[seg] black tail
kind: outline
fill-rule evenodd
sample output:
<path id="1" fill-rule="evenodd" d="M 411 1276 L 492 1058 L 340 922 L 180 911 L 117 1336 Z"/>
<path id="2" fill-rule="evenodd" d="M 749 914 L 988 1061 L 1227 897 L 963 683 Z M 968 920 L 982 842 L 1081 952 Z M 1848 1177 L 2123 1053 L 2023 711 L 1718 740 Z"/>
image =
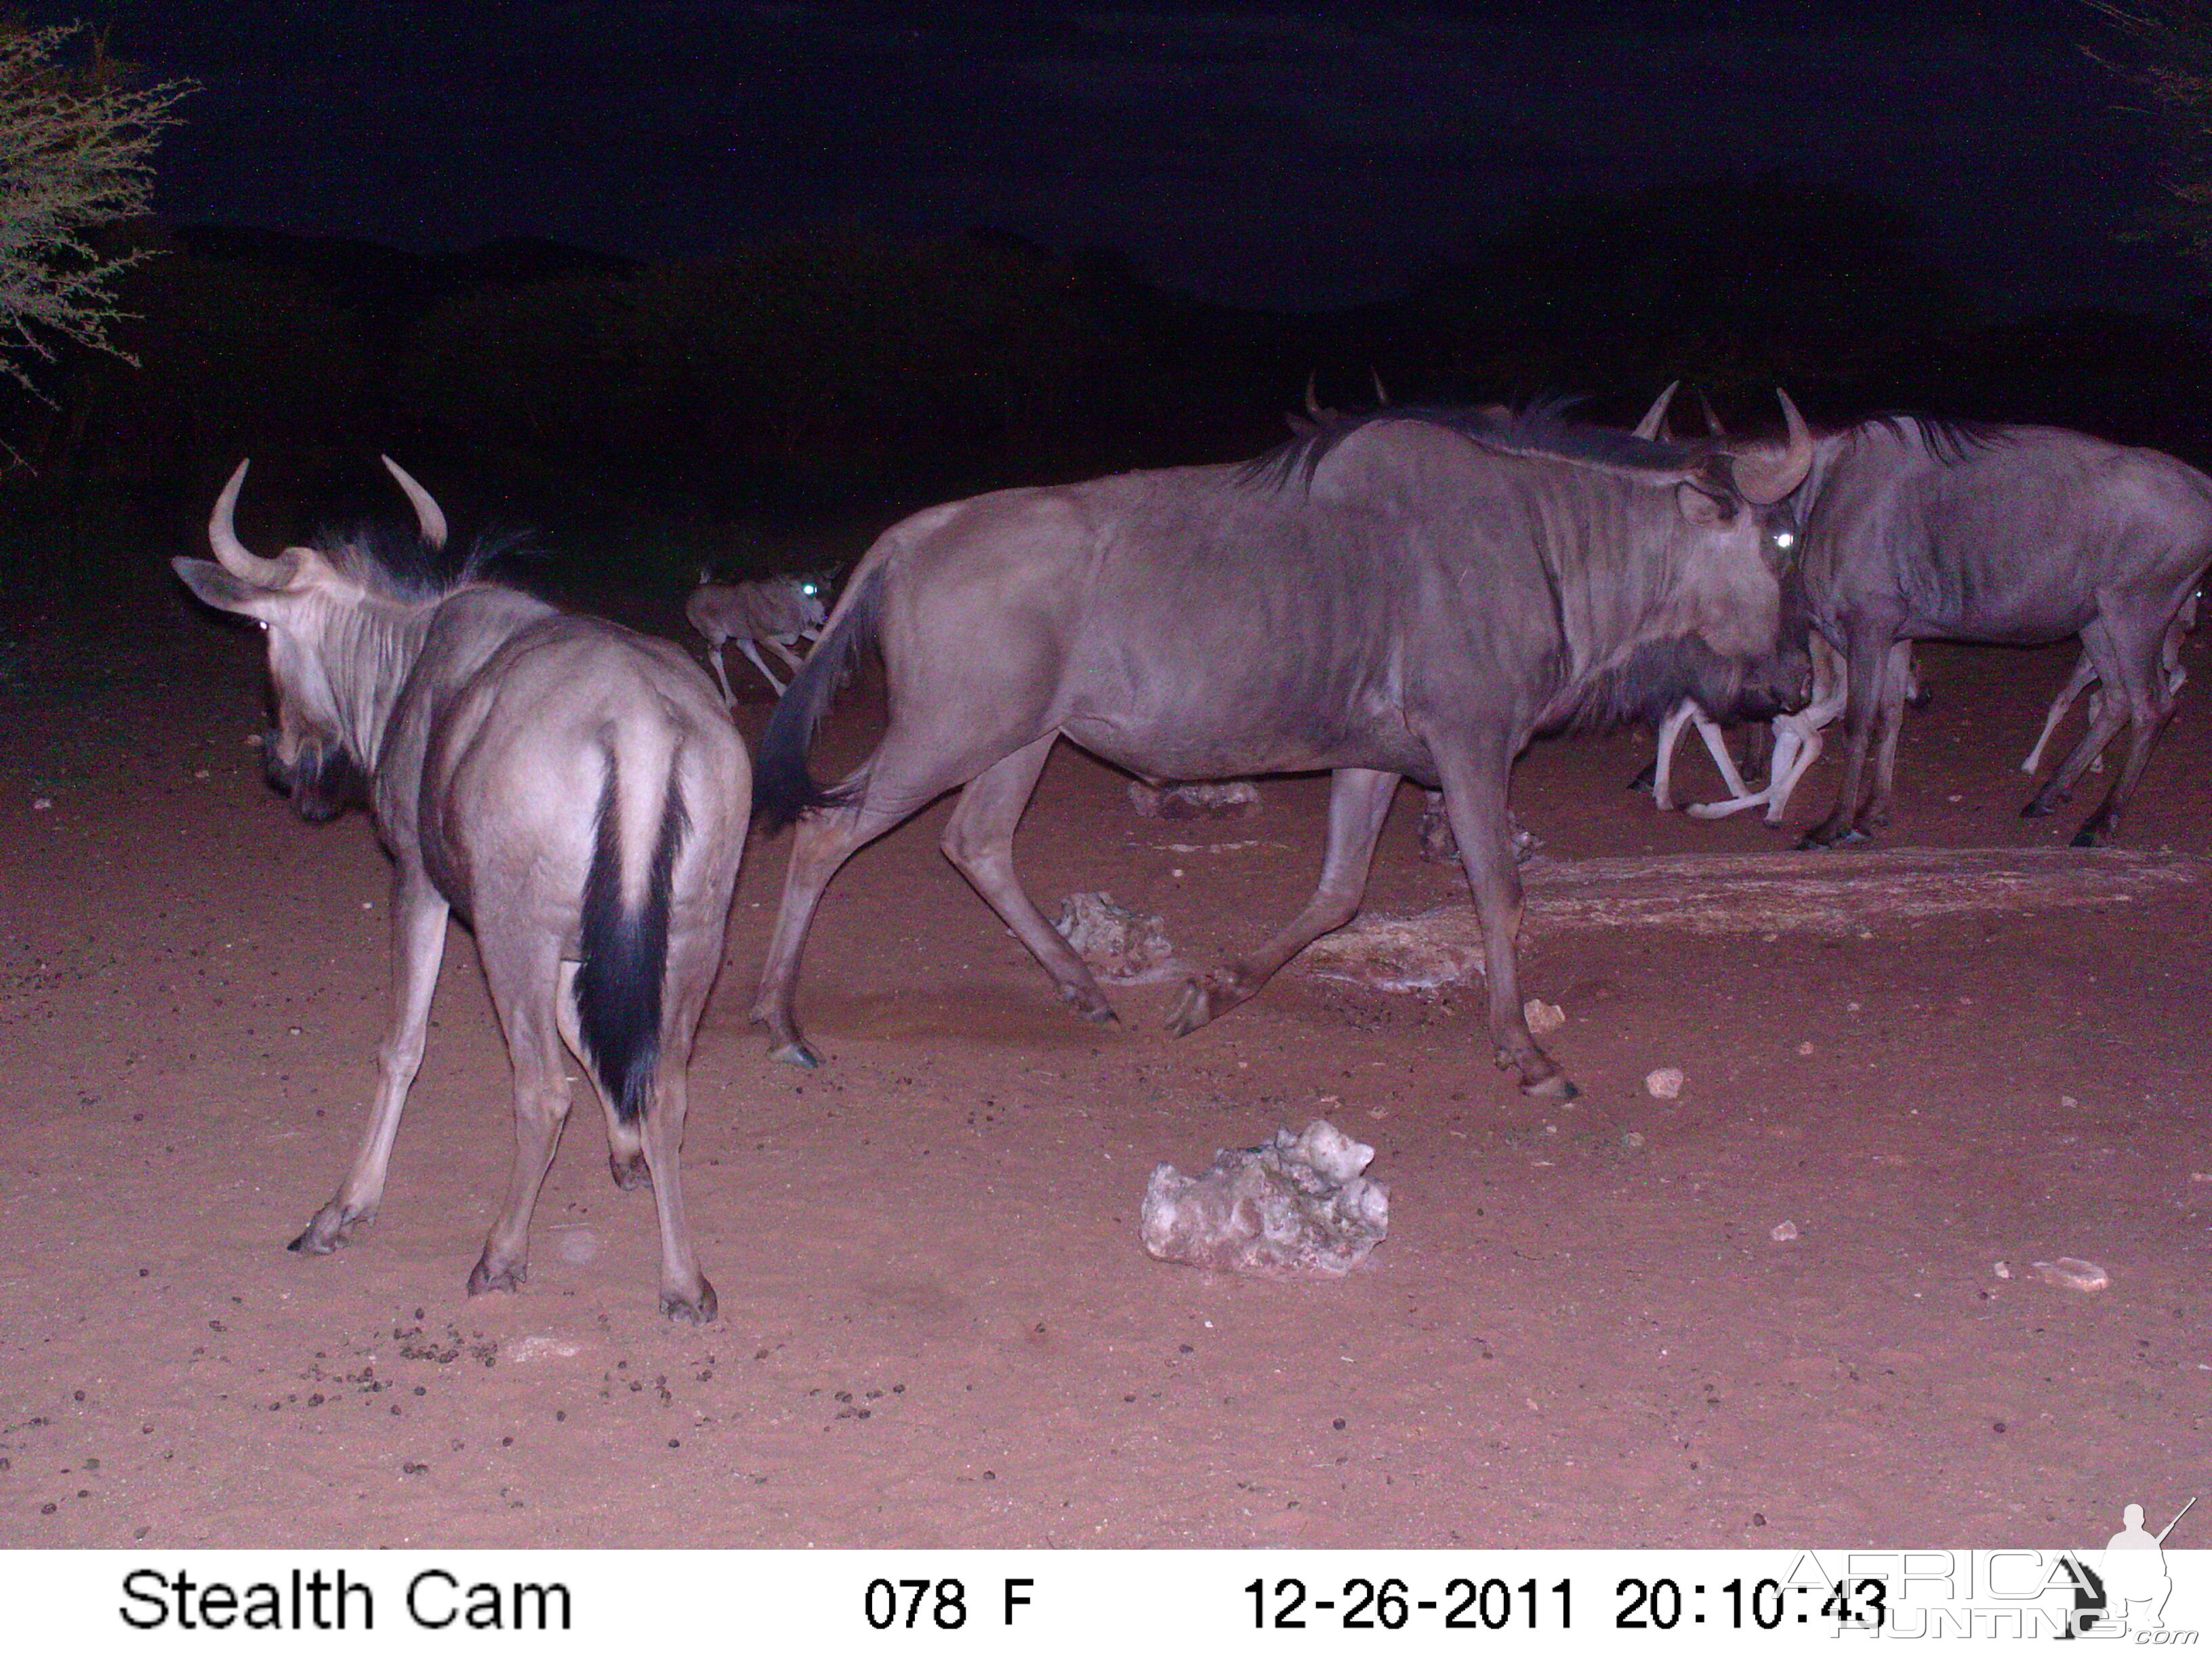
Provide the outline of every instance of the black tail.
<path id="1" fill-rule="evenodd" d="M 844 799 L 843 790 L 825 788 L 812 778 L 805 763 L 813 737 L 848 662 L 876 639 L 883 605 L 886 568 L 881 562 L 866 576 L 848 610 L 818 641 L 773 713 L 755 760 L 753 813 L 756 826 L 764 836 L 772 836 L 807 811 L 837 805 Z"/>
<path id="2" fill-rule="evenodd" d="M 586 878 L 580 919 L 581 958 L 574 984 L 580 1036 L 602 1087 L 622 1121 L 636 1122 L 652 1098 L 659 1052 L 673 869 L 688 823 L 672 769 L 642 901 L 634 911 L 623 908 L 618 801 L 620 778 L 615 758 L 611 755 L 596 825 L 594 854 Z"/>

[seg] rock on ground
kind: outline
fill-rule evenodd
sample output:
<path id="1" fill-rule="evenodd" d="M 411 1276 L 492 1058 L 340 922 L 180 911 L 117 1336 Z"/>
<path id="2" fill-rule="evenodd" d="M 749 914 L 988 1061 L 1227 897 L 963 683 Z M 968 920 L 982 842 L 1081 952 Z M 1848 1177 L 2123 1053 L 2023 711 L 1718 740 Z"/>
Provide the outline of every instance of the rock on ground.
<path id="1" fill-rule="evenodd" d="M 1072 895 L 1065 901 L 1054 927 L 1087 964 L 1105 979 L 1126 982 L 1158 975 L 1172 968 L 1173 951 L 1160 916 L 1137 912 L 1115 902 L 1109 893 L 1098 892 Z"/>
<path id="2" fill-rule="evenodd" d="M 1132 781 L 1127 788 L 1133 807 L 1139 817 L 1164 819 L 1249 817 L 1260 810 L 1261 796 L 1255 784 L 1248 780 L 1226 782 L 1152 785 Z"/>
<path id="3" fill-rule="evenodd" d="M 1259 1148 L 1221 1151 L 1206 1173 L 1193 1178 L 1163 1163 L 1152 1174 L 1140 1214 L 1140 1236 L 1146 1251 L 1158 1259 L 1202 1267 L 1246 1273 L 1344 1274 L 1363 1260 L 1388 1232 L 1388 1188 L 1363 1176 L 1374 1149 L 1352 1140 L 1325 1120 L 1316 1120 L 1297 1135 L 1283 1129 Z"/>

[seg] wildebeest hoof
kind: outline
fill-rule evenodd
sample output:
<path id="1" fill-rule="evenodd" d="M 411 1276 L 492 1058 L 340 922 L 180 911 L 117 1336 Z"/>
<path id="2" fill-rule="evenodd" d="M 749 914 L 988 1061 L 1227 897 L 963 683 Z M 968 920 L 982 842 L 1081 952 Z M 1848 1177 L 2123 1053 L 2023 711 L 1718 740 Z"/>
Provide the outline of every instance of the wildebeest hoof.
<path id="1" fill-rule="evenodd" d="M 1249 970 L 1237 966 L 1221 966 L 1190 981 L 1168 1021 L 1168 1029 L 1174 1036 L 1188 1036 L 1231 1008 L 1248 1000 L 1258 988 L 1258 982 Z"/>
<path id="2" fill-rule="evenodd" d="M 1120 1024 L 1117 1013 L 1102 997 L 1069 988 L 1062 991 L 1063 998 L 1079 1016 L 1087 1023 L 1102 1027 L 1114 1027 Z"/>
<path id="3" fill-rule="evenodd" d="M 473 1297 L 495 1291 L 515 1291 L 527 1280 L 527 1261 L 519 1261 L 495 1272 L 487 1258 L 481 1258 L 469 1276 L 466 1285 L 467 1295 Z"/>
<path id="4" fill-rule="evenodd" d="M 329 1254 L 348 1240 L 355 1228 L 370 1219 L 374 1212 L 365 1212 L 349 1217 L 334 1204 L 319 1211 L 302 1233 L 287 1245 L 289 1252 L 310 1256 Z"/>
<path id="5" fill-rule="evenodd" d="M 805 1070 L 817 1070 L 822 1064 L 821 1057 L 801 1038 L 771 1049 L 771 1059 Z"/>
<path id="6" fill-rule="evenodd" d="M 1629 781 L 1626 787 L 1630 792 L 1656 793 L 1657 766 L 1656 760 L 1646 763 Z"/>
<path id="7" fill-rule="evenodd" d="M 652 1182 L 650 1170 L 641 1152 L 632 1152 L 626 1155 L 610 1153 L 610 1169 L 614 1183 L 618 1188 L 628 1191 L 651 1188 Z"/>
<path id="8" fill-rule="evenodd" d="M 718 1298 L 714 1287 L 702 1277 L 700 1280 L 696 1294 L 692 1296 L 663 1290 L 659 1303 L 660 1311 L 672 1322 L 690 1324 L 706 1324 L 713 1322 L 718 1316 Z"/>
<path id="9" fill-rule="evenodd" d="M 1533 1098 L 1551 1100 L 1565 1103 L 1578 1098 L 1582 1091 L 1562 1073 L 1556 1073 L 1552 1076 L 1533 1082 L 1524 1081 L 1521 1086 L 1522 1093 Z"/>
<path id="10" fill-rule="evenodd" d="M 2094 848 L 2104 843 L 2106 832 L 2100 829 L 2086 826 L 2071 839 L 2070 846 L 2076 848 Z"/>
<path id="11" fill-rule="evenodd" d="M 2052 805 L 2045 802 L 2039 797 L 2028 802 L 2021 811 L 2020 816 L 2024 819 L 2035 820 L 2049 816 L 2053 809 Z"/>
<path id="12" fill-rule="evenodd" d="M 1832 850 L 1840 848 L 1867 843 L 1869 838 L 1865 831 L 1854 825 L 1838 830 L 1829 830 L 1826 826 L 1809 832 L 1799 842 L 1797 850 Z"/>

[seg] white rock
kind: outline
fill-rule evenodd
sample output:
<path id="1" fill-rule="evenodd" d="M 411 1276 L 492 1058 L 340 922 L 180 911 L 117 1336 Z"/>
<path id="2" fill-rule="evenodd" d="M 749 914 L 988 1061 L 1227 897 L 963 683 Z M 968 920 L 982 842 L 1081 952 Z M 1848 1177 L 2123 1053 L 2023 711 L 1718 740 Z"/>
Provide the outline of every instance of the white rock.
<path id="1" fill-rule="evenodd" d="M 2079 1258 L 2062 1257 L 2051 1261 L 2039 1261 L 2033 1264 L 2034 1272 L 2045 1283 L 2083 1291 L 2098 1291 L 2107 1288 L 2111 1282 L 2108 1272 L 2097 1264 Z"/>
<path id="2" fill-rule="evenodd" d="M 1669 1100 L 1679 1098 L 1686 1081 L 1685 1074 L 1680 1068 L 1669 1066 L 1656 1069 L 1648 1073 L 1644 1080 L 1644 1086 L 1648 1094 L 1654 1098 Z"/>
<path id="3" fill-rule="evenodd" d="M 569 1340 L 543 1334 L 516 1337 L 501 1346 L 501 1357 L 511 1363 L 525 1364 L 557 1358 L 573 1358 L 581 1352 L 580 1345 Z"/>
<path id="4" fill-rule="evenodd" d="M 1088 965 L 1108 981 L 1128 982 L 1160 975 L 1173 969 L 1172 948 L 1160 916 L 1134 911 L 1116 902 L 1109 893 L 1099 892 L 1072 895 L 1065 902 L 1054 927 Z"/>
<path id="5" fill-rule="evenodd" d="M 1770 1232 L 1770 1237 L 1774 1243 L 1782 1243 L 1794 1241 L 1799 1237 L 1799 1231 L 1795 1222 L 1784 1220 L 1772 1228 Z"/>
<path id="6" fill-rule="evenodd" d="M 1316 1119 L 1297 1135 L 1283 1129 L 1260 1148 L 1222 1150 L 1205 1175 L 1189 1178 L 1164 1163 L 1153 1169 L 1142 1205 L 1139 1228 L 1145 1249 L 1157 1259 L 1206 1268 L 1249 1273 L 1343 1274 L 1361 1261 L 1388 1233 L 1388 1188 L 1361 1176 L 1375 1149 L 1352 1139 L 1327 1121 Z"/>
<path id="7" fill-rule="evenodd" d="M 1531 998 L 1524 1003 L 1523 1012 L 1526 1022 L 1532 1034 L 1542 1036 L 1560 1029 L 1566 1021 L 1563 1009 L 1558 1005 Z"/>

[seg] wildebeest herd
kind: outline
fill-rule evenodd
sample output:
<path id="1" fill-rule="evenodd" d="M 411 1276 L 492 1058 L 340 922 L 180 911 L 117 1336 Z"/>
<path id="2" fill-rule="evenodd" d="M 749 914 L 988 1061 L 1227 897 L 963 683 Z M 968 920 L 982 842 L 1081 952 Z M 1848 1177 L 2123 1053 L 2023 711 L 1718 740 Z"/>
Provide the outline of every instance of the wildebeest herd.
<path id="1" fill-rule="evenodd" d="M 328 536 L 264 559 L 234 528 L 244 463 L 221 492 L 209 526 L 214 559 L 174 562 L 193 593 L 264 629 L 277 717 L 265 749 L 271 780 L 311 821 L 362 803 L 393 861 L 394 1013 L 370 1121 L 348 1176 L 292 1248 L 327 1252 L 374 1214 L 424 1035 L 449 912 L 474 927 L 514 1071 L 518 1144 L 509 1191 L 468 1288 L 513 1288 L 526 1277 L 528 1221 L 568 1106 L 562 1048 L 584 1064 L 605 1106 L 617 1182 L 653 1188 L 662 1229 L 661 1307 L 677 1319 L 712 1320 L 716 1297 L 692 1255 L 678 1171 L 692 1038 L 715 975 L 748 824 L 798 830 L 753 1012 L 780 1060 L 816 1066 L 793 1008 L 800 956 L 823 890 L 853 852 L 957 788 L 943 850 L 1087 1020 L 1115 1019 L 1092 973 L 1037 910 L 1014 871 L 1013 832 L 1059 737 L 1154 782 L 1328 769 L 1334 775 L 1322 879 L 1307 906 L 1271 939 L 1189 981 L 1170 1020 L 1184 1035 L 1250 997 L 1308 943 L 1353 917 L 1397 781 L 1438 791 L 1480 915 L 1495 1054 L 1531 1095 L 1574 1092 L 1527 1027 L 1514 954 L 1522 902 L 1506 799 L 1513 761 L 1536 737 L 1625 722 L 1775 722 L 1768 783 L 1710 810 L 1783 802 L 1837 711 L 1850 745 L 1839 801 L 1808 844 L 1863 839 L 1887 802 L 1913 641 L 2032 644 L 2081 636 L 2084 660 L 2063 700 L 2096 685 L 2087 731 L 2026 811 L 2050 812 L 2125 724 L 2131 745 L 2077 845 L 2112 836 L 2179 683 L 2178 646 L 2212 552 L 2212 480 L 2166 456 L 2057 430 L 1886 416 L 1815 435 L 1785 396 L 1778 439 L 1666 438 L 1662 401 L 1632 434 L 1582 423 L 1554 403 L 1516 411 L 1404 407 L 1321 418 L 1261 460 L 1001 491 L 915 514 L 875 541 L 829 614 L 799 582 L 697 589 L 689 615 L 708 641 L 720 692 L 675 645 L 545 605 L 447 556 L 445 517 L 422 486 L 386 461 L 416 511 L 412 537 Z M 809 775 L 808 750 L 842 675 L 871 647 L 884 662 L 889 724 L 872 756 L 833 786 Z M 781 694 L 753 771 L 732 721 L 719 648 L 732 638 Z M 787 692 L 757 653 L 819 636 Z"/>

